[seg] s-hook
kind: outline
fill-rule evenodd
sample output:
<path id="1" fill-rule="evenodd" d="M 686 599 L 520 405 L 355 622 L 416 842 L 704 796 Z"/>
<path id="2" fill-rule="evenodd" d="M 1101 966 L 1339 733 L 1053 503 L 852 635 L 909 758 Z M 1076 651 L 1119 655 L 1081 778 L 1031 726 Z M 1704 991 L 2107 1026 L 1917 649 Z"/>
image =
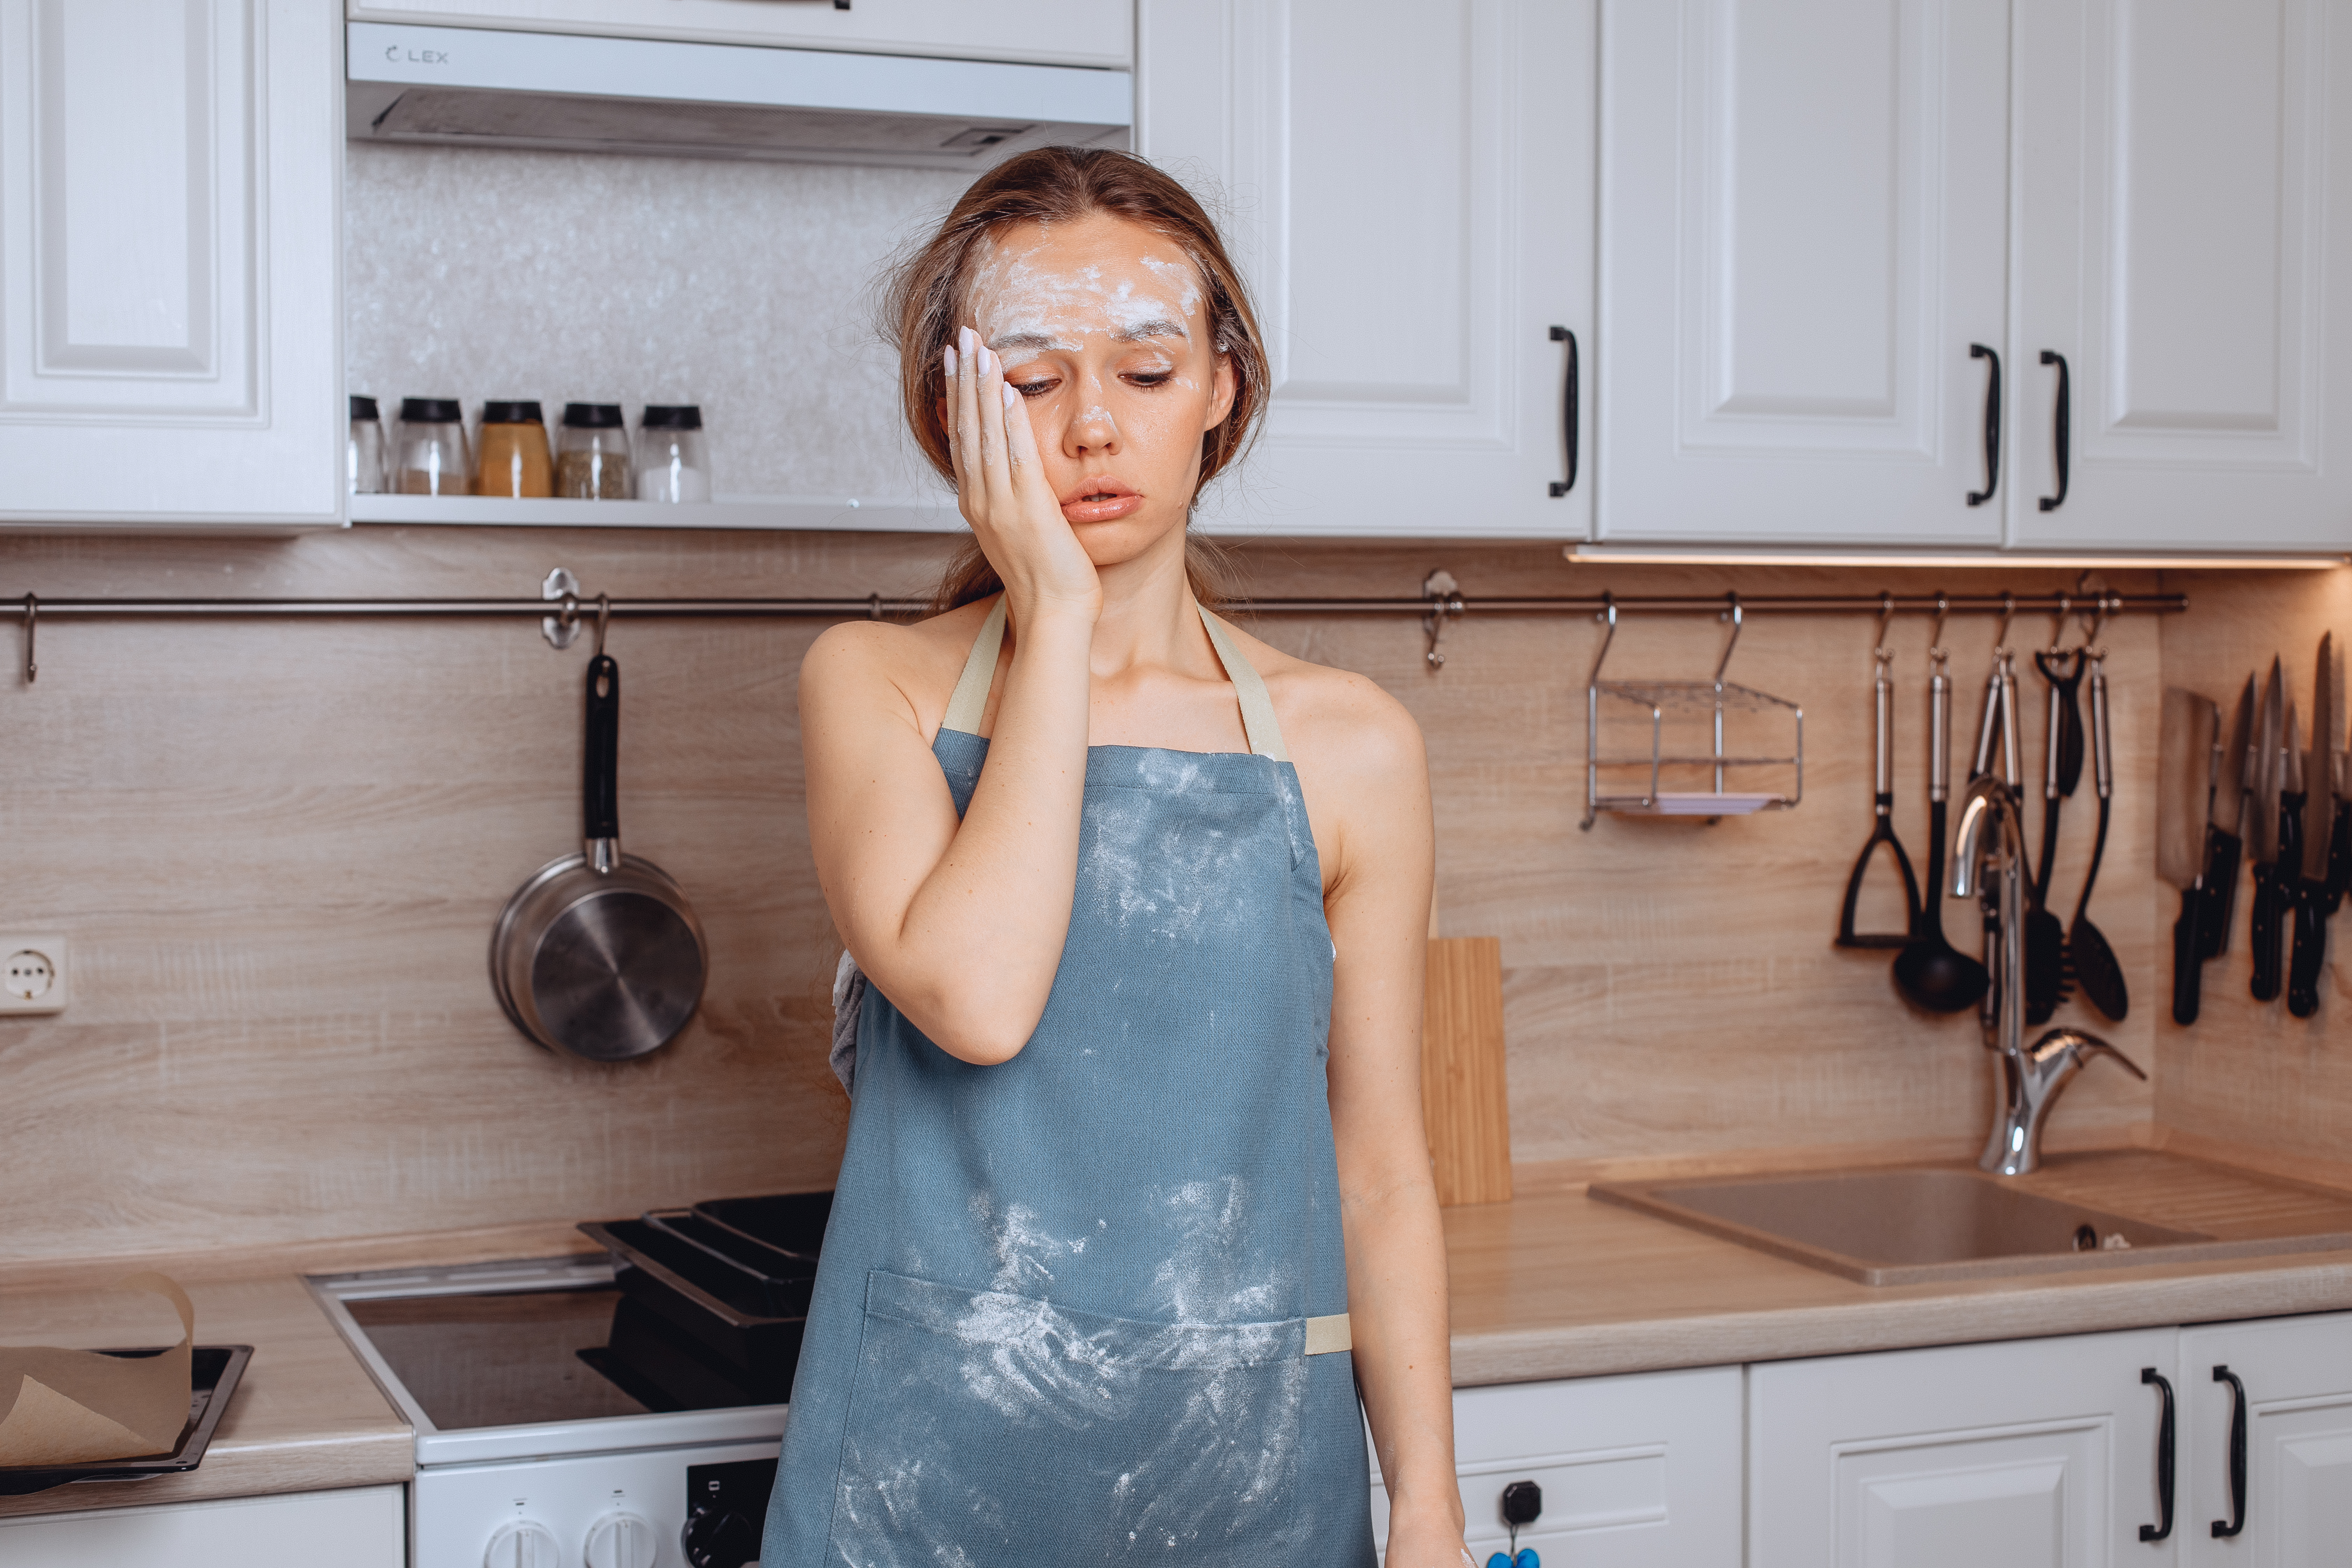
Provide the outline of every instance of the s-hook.
<path id="1" fill-rule="evenodd" d="M 26 685 L 31 685 L 37 679 L 38 668 L 36 657 L 36 638 L 38 605 L 37 595 L 28 592 L 25 596 L 24 679 Z"/>
<path id="2" fill-rule="evenodd" d="M 1423 584 L 1423 595 L 1431 604 L 1422 621 L 1426 639 L 1425 661 L 1433 673 L 1444 667 L 1445 657 L 1439 646 L 1446 620 L 1457 619 L 1465 613 L 1466 606 L 1459 592 L 1459 584 L 1450 573 L 1438 568 L 1428 574 Z"/>

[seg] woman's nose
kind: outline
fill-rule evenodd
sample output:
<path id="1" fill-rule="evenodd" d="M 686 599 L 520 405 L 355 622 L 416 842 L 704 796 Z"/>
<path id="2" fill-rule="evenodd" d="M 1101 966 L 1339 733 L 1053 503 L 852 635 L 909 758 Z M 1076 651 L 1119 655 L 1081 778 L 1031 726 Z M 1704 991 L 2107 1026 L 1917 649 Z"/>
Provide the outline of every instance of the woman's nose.
<path id="1" fill-rule="evenodd" d="M 1115 418 L 1106 405 L 1097 402 L 1087 404 L 1075 417 L 1066 431 L 1066 442 L 1073 455 L 1117 451 L 1119 445 L 1119 434 Z"/>

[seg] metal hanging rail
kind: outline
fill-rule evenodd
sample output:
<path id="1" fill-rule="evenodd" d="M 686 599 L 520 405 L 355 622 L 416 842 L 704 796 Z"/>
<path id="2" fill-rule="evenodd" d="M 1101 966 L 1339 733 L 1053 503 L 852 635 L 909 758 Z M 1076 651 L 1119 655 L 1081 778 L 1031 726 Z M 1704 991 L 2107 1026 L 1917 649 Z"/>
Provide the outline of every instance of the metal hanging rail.
<path id="1" fill-rule="evenodd" d="M 0 615 L 24 622 L 26 680 L 35 676 L 34 639 L 40 619 L 461 618 L 536 617 L 555 647 L 569 646 L 583 618 L 593 614 L 617 619 L 812 618 L 906 618 L 928 613 L 930 601 L 916 597 L 623 598 L 587 595 L 567 570 L 551 573 L 541 598 L 288 598 L 43 597 L 31 594 L 0 600 Z M 1517 615 L 1603 615 L 1608 612 L 1727 614 L 1734 603 L 1748 614 L 1979 615 L 2179 613 L 2189 607 L 2182 594 L 2125 595 L 2090 588 L 2077 593 L 1932 595 L 1649 595 L 1477 596 L 1463 594 L 1449 572 L 1431 573 L 1421 596 L 1244 598 L 1230 605 L 1236 615 L 1410 615 L 1423 619 L 1433 669 L 1445 662 L 1438 645 L 1444 625 L 1475 612 Z"/>

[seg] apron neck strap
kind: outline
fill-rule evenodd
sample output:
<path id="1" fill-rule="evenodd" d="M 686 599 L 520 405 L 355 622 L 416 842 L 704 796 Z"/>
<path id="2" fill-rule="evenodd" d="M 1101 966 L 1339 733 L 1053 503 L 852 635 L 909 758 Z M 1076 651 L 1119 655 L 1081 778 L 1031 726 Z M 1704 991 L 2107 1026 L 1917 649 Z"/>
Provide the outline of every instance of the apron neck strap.
<path id="1" fill-rule="evenodd" d="M 1233 639 L 1229 627 L 1204 606 L 1195 605 L 1223 669 L 1234 688 L 1250 751 L 1278 763 L 1289 758 L 1265 682 Z M 941 728 L 950 731 L 977 734 L 1000 655 L 1006 622 L 1006 597 L 1000 594 L 981 628 L 950 700 Z"/>

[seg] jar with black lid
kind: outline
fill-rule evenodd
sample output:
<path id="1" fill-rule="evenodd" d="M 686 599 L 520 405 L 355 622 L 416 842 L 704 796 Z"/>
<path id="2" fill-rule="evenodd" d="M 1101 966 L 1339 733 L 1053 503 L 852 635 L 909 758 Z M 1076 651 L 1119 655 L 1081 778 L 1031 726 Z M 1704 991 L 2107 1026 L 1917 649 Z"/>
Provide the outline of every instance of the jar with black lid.
<path id="1" fill-rule="evenodd" d="M 386 445 L 376 398 L 354 395 L 348 397 L 350 427 L 347 447 L 347 494 L 382 494 L 386 488 Z"/>
<path id="2" fill-rule="evenodd" d="M 638 500 L 667 502 L 699 502 L 710 500 L 710 473 L 699 405 L 648 405 L 642 414 L 635 456 Z"/>
<path id="3" fill-rule="evenodd" d="M 478 439 L 479 459 L 475 493 L 485 496 L 542 498 L 551 495 L 552 465 L 541 406 L 537 401 L 492 401 L 486 403 Z"/>
<path id="4" fill-rule="evenodd" d="M 460 403 L 455 398 L 408 397 L 403 401 L 399 443 L 396 462 L 398 493 L 415 495 L 466 495 L 470 491 L 472 468 Z"/>
<path id="5" fill-rule="evenodd" d="M 572 403 L 566 405 L 555 462 L 555 494 L 562 499 L 631 500 L 632 496 L 627 434 L 619 405 Z"/>

